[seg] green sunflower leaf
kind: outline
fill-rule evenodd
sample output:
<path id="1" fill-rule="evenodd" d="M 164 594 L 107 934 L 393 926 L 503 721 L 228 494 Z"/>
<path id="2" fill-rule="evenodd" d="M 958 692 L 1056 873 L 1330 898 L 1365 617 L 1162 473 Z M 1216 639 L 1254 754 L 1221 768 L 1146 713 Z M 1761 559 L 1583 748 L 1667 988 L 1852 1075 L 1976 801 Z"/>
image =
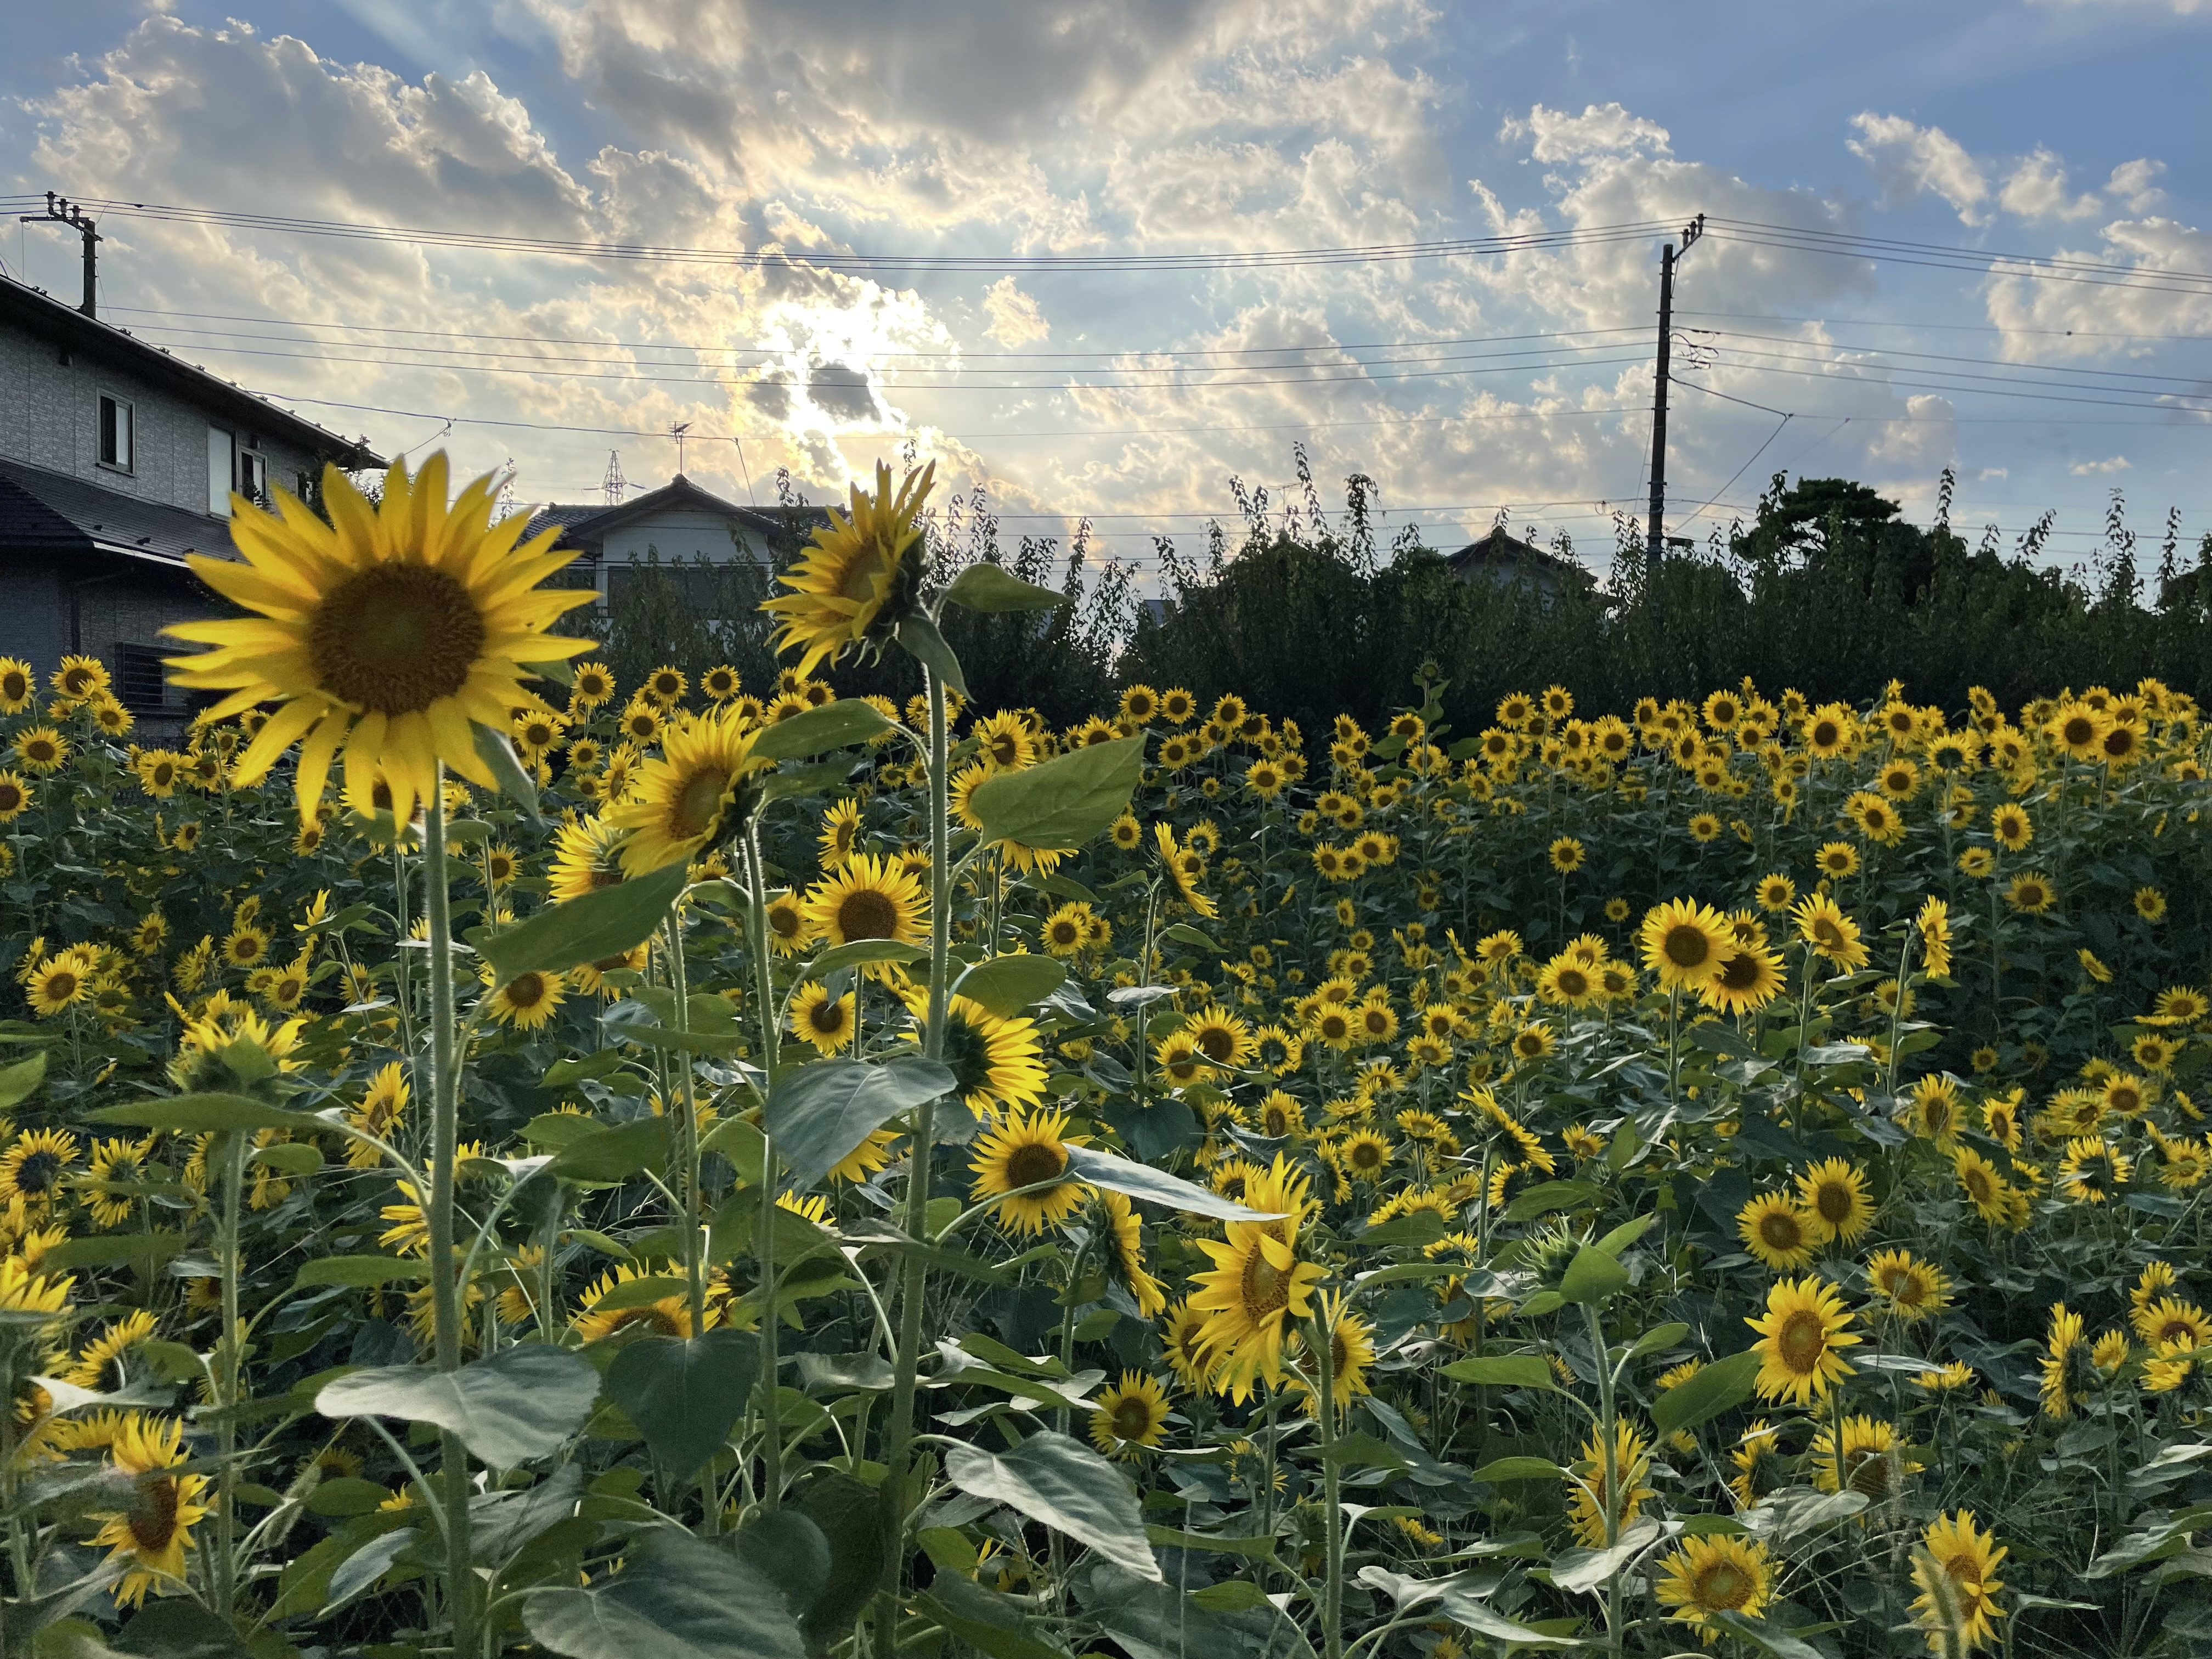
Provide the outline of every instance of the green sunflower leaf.
<path id="1" fill-rule="evenodd" d="M 1141 735 L 1076 750 L 1020 770 L 994 774 L 978 784 L 969 797 L 969 808 L 982 826 L 981 836 L 986 843 L 1006 841 L 1032 848 L 1066 850 L 1080 848 L 1108 828 L 1126 808 L 1143 769 L 1146 741 Z"/>
<path id="2" fill-rule="evenodd" d="M 478 723 L 472 727 L 476 755 L 490 771 L 501 793 L 516 803 L 533 825 L 543 827 L 544 822 L 540 811 L 536 781 L 518 755 L 507 733 Z"/>
<path id="3" fill-rule="evenodd" d="M 794 1191 L 810 1189 L 891 1117 L 956 1091 L 957 1081 L 949 1068 L 916 1054 L 872 1064 L 846 1059 L 817 1061 L 787 1075 L 769 1091 L 765 1120 L 777 1154 L 789 1170 Z"/>
<path id="4" fill-rule="evenodd" d="M 588 1360 L 572 1352 L 532 1344 L 510 1347 L 447 1373 L 416 1366 L 377 1367 L 349 1373 L 324 1385 L 315 1395 L 315 1409 L 329 1419 L 381 1416 L 433 1424 L 458 1436 L 473 1455 L 493 1468 L 506 1468 L 555 1453 L 584 1425 L 599 1391 L 599 1374 Z"/>
<path id="5" fill-rule="evenodd" d="M 1021 580 L 994 563 L 979 562 L 963 570 L 945 593 L 945 601 L 981 613 L 1041 611 L 1060 608 L 1071 603 L 1067 595 Z"/>
<path id="6" fill-rule="evenodd" d="M 589 1589 L 558 1588 L 532 1591 L 522 1604 L 522 1620 L 532 1641 L 569 1659 L 802 1659 L 806 1648 L 797 1621 L 779 1585 L 747 1559 L 715 1544 L 677 1531 L 653 1532 L 629 1553 L 623 1571 Z"/>
<path id="7" fill-rule="evenodd" d="M 1707 1364 L 1682 1383 L 1657 1395 L 1650 1413 L 1657 1436 L 1662 1440 L 1682 1430 L 1695 1427 L 1749 1398 L 1761 1362 L 1755 1350 L 1747 1350 Z"/>
<path id="8" fill-rule="evenodd" d="M 482 939 L 477 948 L 502 984 L 527 971 L 556 972 L 619 956 L 642 942 L 658 927 L 687 884 L 688 869 L 681 861 L 660 870 L 599 890 L 540 911 L 516 927 Z"/>
<path id="9" fill-rule="evenodd" d="M 772 760 L 803 758 L 842 748 L 857 747 L 897 728 L 872 705 L 859 697 L 840 699 L 810 708 L 762 730 L 754 742 L 754 754 Z"/>
<path id="10" fill-rule="evenodd" d="M 1050 996 L 1066 980 L 1066 970 L 1060 962 L 1048 956 L 1015 954 L 997 957 L 971 966 L 961 975 L 953 990 L 978 1003 L 994 1014 L 1006 1018 Z"/>
<path id="11" fill-rule="evenodd" d="M 956 1444 L 945 1449 L 945 1475 L 962 1491 L 998 1502 L 1097 1551 L 1106 1560 L 1143 1580 L 1160 1583 L 1163 1577 L 1148 1542 L 1134 1492 L 1124 1474 L 1103 1457 L 1067 1436 L 1048 1431 L 1036 1433 L 1007 1452 L 995 1453 L 975 1445 Z"/>

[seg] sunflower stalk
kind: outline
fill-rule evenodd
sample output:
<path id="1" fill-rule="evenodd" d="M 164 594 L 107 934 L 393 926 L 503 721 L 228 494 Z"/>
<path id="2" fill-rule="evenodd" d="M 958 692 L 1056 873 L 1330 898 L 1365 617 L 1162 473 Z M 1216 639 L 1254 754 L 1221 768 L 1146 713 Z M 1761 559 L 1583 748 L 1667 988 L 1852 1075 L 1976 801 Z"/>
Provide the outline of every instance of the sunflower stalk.
<path id="1" fill-rule="evenodd" d="M 425 816 L 425 896 L 429 944 L 431 1158 L 426 1217 L 434 1324 L 434 1363 L 439 1371 L 453 1372 L 462 1364 L 461 1289 L 455 1274 L 454 1222 L 458 1129 L 457 1024 L 453 991 L 452 918 L 446 868 L 447 823 L 443 769 L 434 765 Z M 470 1486 L 466 1452 L 458 1435 L 448 1430 L 441 1431 L 441 1468 L 447 1553 L 446 1590 L 455 1654 L 470 1656 L 477 1650 L 469 1520 Z"/>
<path id="2" fill-rule="evenodd" d="M 758 1331 L 762 1424 L 761 1455 L 763 1472 L 759 1508 L 772 1514 L 780 1504 L 782 1486 L 782 1451 L 778 1390 L 781 1362 L 779 1319 L 775 1294 L 775 1236 L 777 1203 L 776 1152 L 763 1119 L 759 1213 L 754 1231 L 757 1278 L 766 1301 Z M 749 952 L 753 959 L 763 1036 L 763 1054 L 768 1086 L 772 1089 L 780 1063 L 780 1030 L 769 951 L 764 866 L 757 815 L 748 819 L 741 842 L 749 894 L 747 917 Z"/>
<path id="3" fill-rule="evenodd" d="M 219 1495 L 212 1593 L 216 1613 L 227 1622 L 234 1618 L 238 1566 L 235 1501 L 237 1478 L 237 1407 L 242 1402 L 241 1383 L 240 1261 L 243 1177 L 248 1140 L 246 1132 L 234 1130 L 223 1133 L 221 1239 L 217 1250 L 222 1330 L 216 1349 L 216 1397 L 222 1411 L 217 1427 L 218 1484 Z"/>
<path id="4" fill-rule="evenodd" d="M 882 1516 L 885 1556 L 877 1606 L 874 1653 L 884 1659 L 894 1652 L 904 1560 L 916 1382 L 921 1342 L 925 1264 L 918 1254 L 909 1254 L 902 1263 L 894 1390 L 885 1438 Z M 942 1059 L 949 996 L 950 948 L 948 727 L 945 684 L 934 668 L 924 668 L 929 708 L 929 823 L 931 840 L 931 968 L 927 1022 L 923 1036 L 923 1054 L 932 1061 Z M 926 1236 L 936 1103 L 933 1097 L 915 1108 L 904 1218 L 909 1237 Z"/>
<path id="5" fill-rule="evenodd" d="M 1324 1579 L 1322 1607 L 1323 1659 L 1342 1659 L 1342 1610 L 1345 1541 L 1340 1497 L 1340 1470 L 1332 1454 L 1336 1437 L 1336 1416 L 1334 1364 L 1336 1311 L 1324 1299 L 1310 1329 L 1318 1369 L 1317 1419 L 1323 1474 Z"/>

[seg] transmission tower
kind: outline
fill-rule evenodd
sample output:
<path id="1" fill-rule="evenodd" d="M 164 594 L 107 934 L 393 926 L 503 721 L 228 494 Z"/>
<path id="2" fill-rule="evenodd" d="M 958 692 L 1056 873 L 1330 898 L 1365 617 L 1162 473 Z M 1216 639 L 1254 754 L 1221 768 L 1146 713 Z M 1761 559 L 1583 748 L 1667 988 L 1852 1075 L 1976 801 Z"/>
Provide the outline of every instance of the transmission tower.
<path id="1" fill-rule="evenodd" d="M 603 482 L 603 489 L 606 506 L 619 505 L 623 502 L 628 485 L 623 473 L 618 451 L 611 450 L 607 467 Z"/>

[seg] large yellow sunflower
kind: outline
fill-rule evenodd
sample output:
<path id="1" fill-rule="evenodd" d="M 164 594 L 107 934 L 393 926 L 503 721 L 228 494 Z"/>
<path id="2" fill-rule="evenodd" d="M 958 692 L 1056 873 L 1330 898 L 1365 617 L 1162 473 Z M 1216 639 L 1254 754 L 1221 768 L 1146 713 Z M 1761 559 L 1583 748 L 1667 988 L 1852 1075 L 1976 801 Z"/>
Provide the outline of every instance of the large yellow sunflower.
<path id="1" fill-rule="evenodd" d="M 1169 1412 L 1165 1391 L 1155 1377 L 1141 1371 L 1126 1370 L 1120 1382 L 1103 1391 L 1092 1413 L 1090 1434 L 1100 1452 L 1127 1458 L 1161 1443 Z"/>
<path id="2" fill-rule="evenodd" d="M 1661 989 L 1695 991 L 1721 974 L 1734 937 L 1725 918 L 1711 907 L 1692 900 L 1670 900 L 1650 909 L 1640 927 L 1640 940 L 1645 969 L 1656 975 Z"/>
<path id="3" fill-rule="evenodd" d="M 1762 1360 L 1754 1384 L 1761 1398 L 1770 1401 L 1788 1400 L 1802 1407 L 1825 1396 L 1837 1382 L 1856 1372 L 1838 1356 L 1841 1349 L 1859 1344 L 1863 1339 L 1847 1330 L 1852 1318 L 1834 1286 L 1810 1275 L 1803 1279 L 1779 1280 L 1769 1291 L 1765 1315 L 1746 1322 L 1762 1339 L 1753 1346 Z"/>
<path id="4" fill-rule="evenodd" d="M 1797 1177 L 1798 1199 L 1818 1243 L 1838 1238 L 1846 1244 L 1855 1243 L 1871 1224 L 1875 1212 L 1863 1171 L 1843 1158 L 1832 1158 L 1813 1165 Z"/>
<path id="5" fill-rule="evenodd" d="M 1002 1222 L 1032 1235 L 1061 1224 L 1082 1204 L 1089 1188 L 1067 1176 L 1070 1160 L 1064 1136 L 1069 1122 L 1066 1113 L 1030 1112 L 1017 1106 L 979 1139 L 970 1166 L 975 1176 L 971 1192 L 976 1199 L 1000 1198 L 998 1214 Z M 1032 1193 L 1020 1189 L 1055 1182 Z"/>
<path id="6" fill-rule="evenodd" d="M 629 833 L 623 851 L 623 867 L 629 875 L 641 875 L 690 857 L 714 838 L 744 780 L 769 764 L 751 753 L 756 733 L 734 708 L 721 705 L 670 727 L 661 756 L 643 765 L 628 799 L 607 811 L 607 823 Z"/>
<path id="7" fill-rule="evenodd" d="M 1929 1640 L 1931 1652 L 1957 1651 L 1953 1638 L 1968 1650 L 1985 1644 L 1995 1636 L 1994 1620 L 2004 1616 L 1995 1598 L 2003 1586 L 1995 1570 L 2008 1553 L 1990 1533 L 1979 1528 L 1972 1510 L 1940 1516 L 1922 1534 L 1922 1547 L 1935 1567 L 1950 1582 L 1948 1599 L 1954 1603 L 1956 1630 L 1948 1632 L 1930 1628 Z M 1926 1626 L 1954 1622 L 1942 1617 L 1936 1586 L 1925 1581 L 1917 1565 L 1914 1576 L 1922 1590 L 1912 1608 Z"/>
<path id="8" fill-rule="evenodd" d="M 956 995 L 949 998 L 942 1061 L 953 1073 L 961 1097 L 972 1110 L 987 1115 L 1003 1108 L 1032 1106 L 1042 1101 L 1046 1077 L 1041 1040 L 1034 1022 L 1024 1017 L 1000 1017 L 967 997 Z M 916 986 L 908 996 L 908 1006 L 916 1024 L 908 1038 L 918 1042 L 927 1042 L 927 991 Z"/>
<path id="9" fill-rule="evenodd" d="M 196 577 L 256 616 L 172 624 L 166 633 L 216 648 L 168 660 L 179 685 L 229 693 L 204 716 L 217 721 L 266 702 L 282 704 L 240 757 L 234 781 L 249 787 L 295 742 L 302 742 L 295 787 L 303 821 L 312 817 L 341 750 L 349 792 L 365 796 L 368 775 L 380 772 L 391 788 L 394 818 L 404 823 L 434 787 L 440 762 L 487 789 L 497 782 L 476 750 L 472 724 L 505 732 L 514 709 L 532 704 L 526 665 L 564 659 L 590 648 L 590 641 L 551 636 L 544 630 L 563 613 L 589 600 L 589 592 L 537 586 L 577 556 L 552 550 L 559 532 L 550 528 L 518 548 L 526 514 L 493 520 L 496 476 L 474 480 L 448 507 L 448 464 L 440 452 L 411 480 L 398 463 L 387 474 L 380 502 L 370 504 L 335 467 L 325 467 L 323 486 L 329 524 L 286 491 L 276 492 L 281 519 L 234 495 L 230 529 L 245 562 L 195 556 L 187 562 Z"/>
<path id="10" fill-rule="evenodd" d="M 1226 1224 L 1226 1242 L 1195 1241 L 1215 1263 L 1212 1271 L 1197 1275 L 1188 1306 L 1208 1316 L 1196 1340 L 1212 1362 L 1211 1384 L 1242 1404 L 1261 1380 L 1277 1387 L 1284 1379 L 1283 1357 L 1290 1327 L 1311 1316 L 1315 1285 L 1323 1275 L 1321 1267 L 1298 1259 L 1296 1234 L 1303 1215 L 1303 1189 L 1273 1177 L 1251 1184 L 1268 1188 L 1264 1194 L 1247 1189 L 1247 1204 L 1289 1212 L 1281 1219 Z"/>
<path id="11" fill-rule="evenodd" d="M 852 485 L 848 514 L 833 510 L 794 569 L 779 578 L 792 591 L 763 601 L 761 609 L 779 619 L 777 647 L 803 649 L 799 672 L 806 676 L 825 659 L 834 661 L 850 646 L 879 644 L 896 627 L 919 590 L 925 560 L 915 549 L 922 533 L 915 521 L 933 482 L 933 462 L 918 472 L 908 472 L 894 495 L 889 466 L 878 463 L 873 493 Z"/>
<path id="12" fill-rule="evenodd" d="M 1765 1544 L 1753 1540 L 1725 1534 L 1686 1539 L 1681 1547 L 1662 1560 L 1654 1589 L 1660 1604 L 1671 1609 L 1671 1618 L 1694 1626 L 1704 1626 L 1714 1614 L 1727 1612 L 1756 1619 L 1767 1603 L 1773 1582 L 1773 1566 Z"/>
<path id="13" fill-rule="evenodd" d="M 187 1461 L 179 1420 L 148 1418 L 134 1413 L 119 1422 L 109 1447 L 109 1455 L 116 1469 L 132 1479 L 130 1508 L 94 1516 L 104 1523 L 93 1543 L 111 1547 L 110 1561 L 125 1564 L 126 1569 L 113 1592 L 116 1605 L 140 1606 L 149 1589 L 163 1595 L 185 1589 L 185 1550 L 191 1544 L 191 1528 L 210 1513 L 198 1500 L 208 1486 L 205 1475 L 167 1473 Z"/>
<path id="14" fill-rule="evenodd" d="M 927 937 L 927 899 L 921 884 L 896 860 L 856 852 L 840 868 L 828 874 L 806 893 L 803 912 L 811 931 L 835 946 L 861 939 L 887 939 L 907 945 L 921 945 Z"/>

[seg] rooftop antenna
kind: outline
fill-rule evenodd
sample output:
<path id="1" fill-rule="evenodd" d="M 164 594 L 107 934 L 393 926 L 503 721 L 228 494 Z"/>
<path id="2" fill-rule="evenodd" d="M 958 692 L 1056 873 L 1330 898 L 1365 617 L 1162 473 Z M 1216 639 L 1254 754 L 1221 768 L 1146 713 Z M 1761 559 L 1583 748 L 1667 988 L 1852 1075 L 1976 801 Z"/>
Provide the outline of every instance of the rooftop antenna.
<path id="1" fill-rule="evenodd" d="M 673 423 L 668 429 L 678 447 L 678 465 L 676 471 L 677 477 L 684 477 L 684 448 L 685 438 L 691 422 Z"/>
<path id="2" fill-rule="evenodd" d="M 495 515 L 501 519 L 511 515 L 515 511 L 515 462 L 510 454 L 501 465 L 501 479 Z"/>
<path id="3" fill-rule="evenodd" d="M 605 503 L 609 507 L 621 505 L 628 487 L 621 466 L 618 451 L 611 450 L 606 471 L 603 481 L 603 489 Z"/>
<path id="4" fill-rule="evenodd" d="M 94 221 L 84 216 L 80 208 L 52 191 L 46 191 L 46 207 L 44 212 L 19 216 L 19 222 L 58 222 L 78 231 L 82 240 L 82 296 L 79 310 L 90 319 L 97 317 L 96 282 L 96 245 L 102 240 L 96 232 Z"/>

